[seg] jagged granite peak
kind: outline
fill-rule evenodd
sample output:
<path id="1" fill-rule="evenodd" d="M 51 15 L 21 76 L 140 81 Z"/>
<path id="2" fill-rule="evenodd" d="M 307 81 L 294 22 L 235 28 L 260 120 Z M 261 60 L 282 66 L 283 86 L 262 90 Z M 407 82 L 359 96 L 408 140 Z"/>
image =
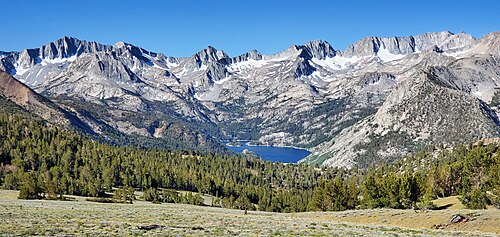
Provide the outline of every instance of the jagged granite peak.
<path id="1" fill-rule="evenodd" d="M 257 50 L 253 50 L 251 51 L 238 56 L 232 58 L 231 61 L 233 63 L 237 63 L 250 60 L 261 60 L 263 59 L 263 55 L 259 52 Z"/>
<path id="2" fill-rule="evenodd" d="M 473 36 L 463 33 L 458 34 L 456 35 L 448 31 L 441 32 L 431 32 L 415 36 L 395 37 L 366 37 L 355 43 L 347 47 L 348 48 L 340 53 L 343 57 L 352 57 L 357 56 L 359 57 L 377 55 L 381 49 L 387 50 L 389 54 L 400 55 L 405 55 L 421 51 L 431 50 L 436 46 L 443 50 L 454 49 L 460 49 L 471 46 L 476 40 Z"/>
<path id="3" fill-rule="evenodd" d="M 27 68 L 36 64 L 36 63 L 40 63 L 41 60 L 39 56 L 39 49 L 26 49 L 22 51 L 21 52 L 18 56 L 17 61 L 17 65 L 22 67 L 23 68 Z"/>
<path id="4" fill-rule="evenodd" d="M 131 57 L 133 54 L 133 56 L 145 59 L 144 55 L 147 55 L 153 57 L 157 57 L 158 55 L 157 53 L 151 52 L 142 48 L 135 46 L 135 45 L 123 42 L 119 41 L 121 42 L 117 42 L 112 49 L 120 55 L 128 53 Z"/>
<path id="5" fill-rule="evenodd" d="M 29 71 L 29 69 L 36 65 L 40 64 L 44 65 L 49 64 L 57 64 L 75 60 L 79 56 L 85 53 L 92 53 L 109 50 L 113 47 L 94 42 L 90 42 L 72 37 L 64 37 L 46 44 L 38 48 L 21 50 L 21 52 L 10 52 L 1 59 L 0 64 L 0 69 L 4 70 L 12 75 L 22 75 Z"/>
<path id="6" fill-rule="evenodd" d="M 410 37 L 392 37 L 388 38 L 372 37 L 366 37 L 349 46 L 345 50 L 341 52 L 341 55 L 345 57 L 352 57 L 357 56 L 359 57 L 376 55 L 378 51 L 382 48 L 388 49 L 390 53 L 397 54 L 407 54 L 415 52 L 415 43 L 414 38 Z"/>
<path id="7" fill-rule="evenodd" d="M 478 44 L 475 51 L 478 52 L 485 54 L 498 55 L 500 55 L 500 32 L 492 32 L 485 35 L 478 40 Z"/>
<path id="8" fill-rule="evenodd" d="M 302 53 L 302 47 L 301 47 L 297 45 L 293 45 L 284 50 L 275 54 L 269 55 L 263 55 L 263 58 L 266 60 L 281 60 L 294 59 Z"/>
<path id="9" fill-rule="evenodd" d="M 323 59 L 327 57 L 331 57 L 335 56 L 335 51 L 326 41 L 322 41 L 316 40 L 318 41 L 312 41 L 305 45 L 293 45 L 286 49 L 282 51 L 275 54 L 269 55 L 263 55 L 263 60 L 279 60 L 277 61 L 286 60 L 296 60 L 297 58 L 310 59 L 314 57 L 319 59 Z"/>
<path id="10" fill-rule="evenodd" d="M 319 40 L 315 40 L 308 42 L 304 47 L 309 51 L 311 58 L 313 57 L 322 60 L 326 58 L 330 58 L 335 56 L 336 52 L 333 48 L 327 41 Z"/>
<path id="11" fill-rule="evenodd" d="M 112 52 L 117 55 L 117 59 L 124 63 L 130 70 L 135 71 L 144 68 L 148 66 L 155 66 L 154 61 L 162 60 L 165 61 L 166 59 L 165 57 L 161 57 L 159 54 L 152 52 L 131 44 L 123 42 L 118 42 L 112 47 Z"/>
<path id="12" fill-rule="evenodd" d="M 333 48 L 327 41 L 319 40 L 313 40 L 304 45 L 293 45 L 288 48 L 287 49 L 276 54 L 270 55 L 265 55 L 264 58 L 267 59 L 289 59 L 293 60 L 299 57 L 307 59 L 315 58 L 320 59 L 330 58 L 335 56 L 336 52 Z"/>
<path id="13" fill-rule="evenodd" d="M 202 65 L 206 65 L 211 62 L 217 62 L 220 60 L 224 59 L 228 59 L 229 57 L 225 52 L 221 50 L 217 50 L 217 49 L 211 46 L 208 46 L 208 47 L 202 50 L 191 57 L 196 63 L 199 69 Z"/>
<path id="14" fill-rule="evenodd" d="M 88 99 L 91 99 L 88 92 L 84 92 L 87 90 L 93 91 L 97 89 L 95 84 L 122 83 L 134 83 L 141 82 L 140 78 L 122 62 L 118 60 L 116 55 L 112 52 L 100 52 L 93 54 L 89 54 L 83 55 L 76 60 L 64 71 L 59 75 L 40 85 L 46 93 L 50 92 L 50 94 L 66 94 L 68 91 L 79 92 L 78 95 Z M 122 91 L 112 87 L 108 88 L 102 88 L 99 93 L 93 92 L 89 94 L 98 95 L 97 99 L 109 98 L 123 95 Z M 80 84 L 79 81 L 84 81 L 88 80 L 92 81 L 75 87 L 73 84 Z M 128 91 L 136 93 L 135 89 L 127 87 Z"/>
<path id="15" fill-rule="evenodd" d="M 336 56 L 336 52 L 333 48 L 327 41 L 318 40 L 314 40 L 309 42 L 305 45 L 295 45 L 289 49 L 289 52 L 292 56 L 294 52 L 297 54 L 296 59 L 292 58 L 294 61 L 294 65 L 295 71 L 294 76 L 297 78 L 310 76 L 314 72 L 316 71 L 316 68 L 310 64 L 310 60 L 314 58 L 318 60 L 324 60 Z"/>
<path id="16" fill-rule="evenodd" d="M 112 47 L 95 42 L 91 42 L 83 40 L 78 39 L 73 37 L 68 37 L 66 36 L 55 41 L 49 43 L 41 47 L 39 50 L 40 51 L 39 56 L 42 59 L 57 59 L 68 58 L 74 56 L 78 56 L 84 53 L 90 53 L 108 50 Z"/>
<path id="17" fill-rule="evenodd" d="M 441 32 L 431 32 L 415 36 L 414 37 L 416 46 L 419 51 L 428 50 L 434 46 L 438 46 L 440 48 L 444 50 L 454 50 L 467 48 L 476 42 L 476 38 L 471 35 L 461 32 L 459 34 L 455 34 L 451 32 L 447 31 Z"/>
<path id="18" fill-rule="evenodd" d="M 130 45 L 132 45 L 123 41 L 119 41 L 117 42 L 116 42 L 114 46 L 117 48 L 125 48 Z"/>

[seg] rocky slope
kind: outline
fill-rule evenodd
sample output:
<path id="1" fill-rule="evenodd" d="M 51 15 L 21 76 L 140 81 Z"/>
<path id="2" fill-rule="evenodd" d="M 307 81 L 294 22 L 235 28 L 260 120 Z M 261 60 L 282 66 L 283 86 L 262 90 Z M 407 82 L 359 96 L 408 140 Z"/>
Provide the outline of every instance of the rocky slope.
<path id="1" fill-rule="evenodd" d="M 324 165 L 335 166 L 353 166 L 357 164 L 363 166 L 368 166 L 380 161 L 380 157 L 390 161 L 402 157 L 408 153 L 424 148 L 429 145 L 465 143 L 487 137 L 500 137 L 499 121 L 497 116 L 486 103 L 459 90 L 446 77 L 442 77 L 443 72 L 433 68 L 428 72 L 419 73 L 408 79 L 398 84 L 375 114 L 360 121 L 353 126 L 345 129 L 332 140 L 320 145 L 312 156 L 308 157 L 306 161 L 314 163 L 314 159 L 324 160 Z M 336 159 L 328 159 L 333 156 Z"/>
<path id="2" fill-rule="evenodd" d="M 183 136 L 185 141 L 198 136 L 200 141 L 227 140 L 250 140 L 254 143 L 306 147 L 314 153 L 303 162 L 337 166 L 366 165 L 384 159 L 392 159 L 400 154 L 420 149 L 430 144 L 450 144 L 478 138 L 498 136 L 499 127 L 495 112 L 500 101 L 498 91 L 500 46 L 500 34 L 495 32 L 478 39 L 464 33 L 437 32 L 405 37 L 367 37 L 342 50 L 335 50 L 327 41 L 312 41 L 304 45 L 295 45 L 277 54 L 265 55 L 253 51 L 232 58 L 222 51 L 209 46 L 190 57 L 176 59 L 122 42 L 110 46 L 66 37 L 36 49 L 0 53 L 0 67 L 41 94 L 64 106 L 93 118 L 102 125 L 123 133 L 152 138 L 163 138 L 171 141 Z M 462 133 L 470 134 L 465 136 L 456 136 Z M 381 140 L 377 146 L 371 143 Z"/>
<path id="3" fill-rule="evenodd" d="M 206 152 L 230 153 L 216 141 L 206 135 L 196 131 L 191 130 L 175 120 L 169 121 L 163 120 L 158 124 L 158 128 L 150 131 L 154 135 L 150 138 L 142 138 L 133 133 L 127 135 L 113 128 L 109 124 L 102 120 L 104 114 L 110 113 L 107 109 L 81 101 L 65 103 L 55 99 L 52 101 L 39 94 L 10 75 L 3 71 L 0 71 L 0 111 L 8 113 L 13 113 L 47 121 L 50 124 L 66 128 L 75 129 L 88 134 L 101 140 L 109 142 L 113 144 L 126 145 L 134 144 L 140 146 L 196 150 Z M 133 120 L 136 115 L 130 114 L 129 120 Z M 137 118 L 145 120 L 145 118 Z"/>
<path id="4" fill-rule="evenodd" d="M 92 133 L 92 129 L 74 113 L 68 111 L 40 95 L 27 86 L 20 82 L 10 75 L 5 72 L 0 70 L 0 96 L 2 99 L 0 106 L 4 112 L 8 109 L 15 111 L 25 111 L 43 119 L 53 124 L 69 128 L 73 128 L 85 131 L 85 132 Z M 19 107 L 23 109 L 16 109 Z"/>

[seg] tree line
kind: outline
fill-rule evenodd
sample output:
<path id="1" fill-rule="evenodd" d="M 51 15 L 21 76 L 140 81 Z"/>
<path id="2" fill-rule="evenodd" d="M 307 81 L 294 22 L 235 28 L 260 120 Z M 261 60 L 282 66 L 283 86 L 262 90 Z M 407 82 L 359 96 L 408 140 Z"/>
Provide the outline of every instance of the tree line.
<path id="1" fill-rule="evenodd" d="M 40 198 L 61 199 L 67 194 L 94 197 L 103 197 L 117 188 L 131 188 L 144 192 L 144 199 L 155 202 L 175 202 L 202 205 L 201 194 L 213 195 L 212 205 L 230 208 L 279 212 L 323 211 L 336 211 L 363 208 L 433 208 L 432 199 L 461 194 L 463 204 L 471 208 L 484 208 L 487 204 L 499 207 L 500 185 L 500 157 L 497 153 L 499 144 L 458 146 L 453 149 L 433 149 L 410 156 L 390 164 L 380 164 L 369 169 L 337 169 L 268 162 L 257 158 L 157 149 L 147 149 L 130 146 L 115 146 L 93 140 L 74 132 L 47 125 L 42 122 L 5 114 L 0 116 L 0 183 L 3 189 L 20 189 L 20 198 Z M 178 190 L 188 191 L 185 195 L 179 194 Z"/>

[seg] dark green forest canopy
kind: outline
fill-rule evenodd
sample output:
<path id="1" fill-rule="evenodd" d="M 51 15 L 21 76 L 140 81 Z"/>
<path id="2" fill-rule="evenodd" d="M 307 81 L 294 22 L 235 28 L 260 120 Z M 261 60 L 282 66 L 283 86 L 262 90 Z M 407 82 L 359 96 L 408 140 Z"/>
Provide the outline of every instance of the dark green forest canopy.
<path id="1" fill-rule="evenodd" d="M 145 199 L 152 201 L 202 204 L 198 195 L 180 197 L 174 189 L 214 195 L 214 206 L 282 212 L 316 211 L 336 211 L 349 209 L 386 207 L 393 208 L 433 208 L 432 199 L 461 194 L 463 203 L 472 208 L 483 208 L 488 204 L 500 206 L 500 156 L 498 152 L 499 145 L 495 143 L 458 146 L 453 149 L 431 149 L 399 160 L 391 164 L 381 164 L 371 169 L 335 169 L 269 162 L 260 159 L 212 154 L 201 154 L 196 152 L 138 148 L 130 146 L 114 146 L 92 140 L 74 132 L 47 125 L 40 121 L 4 114 L 0 116 L 0 183 L 4 189 L 20 189 L 20 198 L 61 198 L 65 194 L 102 197 L 116 187 L 129 187 L 145 191 Z"/>
<path id="2" fill-rule="evenodd" d="M 231 198 L 235 200 L 241 196 L 247 197 L 251 202 L 264 204 L 264 200 L 270 204 L 278 196 L 300 195 L 299 206 L 290 211 L 303 211 L 318 178 L 334 171 L 320 170 L 305 166 L 269 162 L 258 159 L 210 154 L 201 155 L 193 152 L 163 150 L 159 149 L 140 149 L 130 146 L 113 146 L 87 139 L 74 132 L 60 129 L 53 126 L 47 126 L 38 121 L 26 120 L 16 116 L 0 115 L 0 162 L 2 166 L 0 177 L 5 189 L 20 189 L 27 179 L 35 179 L 41 195 L 71 194 L 98 197 L 115 187 L 129 186 L 141 190 L 152 188 L 158 188 L 192 191 L 209 194 L 222 198 Z M 275 207 L 271 210 L 280 211 L 285 208 L 281 202 L 280 207 Z"/>

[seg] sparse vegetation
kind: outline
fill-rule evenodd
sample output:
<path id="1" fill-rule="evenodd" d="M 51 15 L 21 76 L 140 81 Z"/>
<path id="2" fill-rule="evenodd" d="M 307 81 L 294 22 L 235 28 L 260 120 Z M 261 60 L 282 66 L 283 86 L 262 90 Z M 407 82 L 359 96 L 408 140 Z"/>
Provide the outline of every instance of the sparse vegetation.
<path id="1" fill-rule="evenodd" d="M 88 202 L 82 197 L 70 196 L 76 201 L 18 200 L 19 191 L 0 190 L 0 236 L 50 235 L 102 236 L 100 235 L 132 236 L 138 235 L 157 236 L 271 236 L 276 233 L 282 236 L 442 236 L 494 236 L 500 234 L 500 215 L 499 210 L 493 209 L 478 212 L 462 210 L 444 210 L 416 213 L 412 210 L 401 210 L 381 209 L 348 211 L 332 213 L 328 212 L 284 213 L 271 213 L 256 211 L 248 211 L 246 216 L 244 210 L 237 210 L 180 204 L 167 204 L 157 205 L 138 200 L 131 204 L 98 203 Z M 446 222 L 457 213 L 475 219 L 468 222 L 450 226 L 442 230 L 431 230 L 432 225 Z"/>

